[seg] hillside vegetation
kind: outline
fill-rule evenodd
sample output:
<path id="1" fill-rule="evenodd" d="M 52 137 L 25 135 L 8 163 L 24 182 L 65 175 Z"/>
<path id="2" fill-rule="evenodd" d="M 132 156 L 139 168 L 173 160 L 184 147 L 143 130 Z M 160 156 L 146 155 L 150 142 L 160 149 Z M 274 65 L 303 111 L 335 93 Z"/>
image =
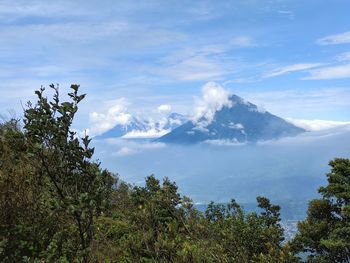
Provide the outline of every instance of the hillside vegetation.
<path id="1" fill-rule="evenodd" d="M 36 91 L 37 101 L 26 105 L 23 124 L 15 119 L 0 123 L 0 262 L 277 262 L 300 262 L 299 254 L 304 251 L 307 262 L 350 262 L 350 159 L 336 159 L 330 162 L 331 170 L 328 176 L 328 185 L 319 189 L 322 198 L 310 201 L 307 218 L 298 224 L 299 232 L 292 242 L 286 243 L 280 221 L 280 207 L 272 204 L 266 197 L 256 197 L 260 212 L 247 212 L 233 199 L 227 205 L 210 203 L 203 214 L 195 209 L 191 200 L 179 194 L 175 183 L 166 178 L 161 182 L 153 176 L 146 177 L 145 186 L 131 186 L 119 180 L 117 175 L 103 169 L 93 158 L 94 149 L 89 146 L 90 137 L 79 138 L 71 127 L 79 104 L 86 96 L 79 94 L 79 85 L 72 85 L 68 101 L 61 103 L 58 89 L 52 84 L 53 98 L 46 97 L 44 88 Z"/>

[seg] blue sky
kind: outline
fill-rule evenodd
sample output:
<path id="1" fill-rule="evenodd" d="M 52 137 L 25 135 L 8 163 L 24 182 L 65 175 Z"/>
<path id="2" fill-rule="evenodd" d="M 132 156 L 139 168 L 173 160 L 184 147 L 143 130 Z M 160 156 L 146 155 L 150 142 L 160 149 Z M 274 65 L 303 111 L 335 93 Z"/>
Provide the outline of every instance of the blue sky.
<path id="1" fill-rule="evenodd" d="M 298 119 L 321 119 L 341 121 L 350 121 L 350 0 L 265 0 L 197 1 L 27 1 L 0 0 L 0 113 L 13 109 L 20 115 L 22 103 L 33 98 L 33 89 L 53 83 L 59 83 L 62 91 L 72 83 L 79 83 L 88 96 L 82 107 L 76 124 L 79 129 L 91 127 L 91 113 L 96 112 L 102 114 L 118 103 L 136 114 L 155 114 L 157 107 L 162 104 L 171 105 L 173 111 L 191 114 L 194 97 L 200 96 L 202 86 L 211 80 L 280 116 Z"/>

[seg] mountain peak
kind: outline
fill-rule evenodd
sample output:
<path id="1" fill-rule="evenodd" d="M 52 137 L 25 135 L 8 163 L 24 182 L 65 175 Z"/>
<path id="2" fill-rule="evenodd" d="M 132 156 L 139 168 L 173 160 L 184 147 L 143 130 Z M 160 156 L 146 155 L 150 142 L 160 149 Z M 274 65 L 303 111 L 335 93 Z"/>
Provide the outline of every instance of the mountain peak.
<path id="1" fill-rule="evenodd" d="M 158 139 L 158 141 L 169 143 L 179 143 L 183 144 L 207 141 L 227 140 L 235 142 L 255 142 L 261 140 L 269 140 L 287 136 L 294 136 L 305 131 L 304 129 L 297 127 L 281 118 L 274 115 L 234 94 L 230 94 L 228 98 L 231 103 L 227 103 L 223 105 L 217 110 L 209 115 L 209 119 L 205 113 L 200 117 L 187 122 L 180 126 L 174 130 Z"/>
<path id="2" fill-rule="evenodd" d="M 116 124 L 113 128 L 96 137 L 97 139 L 114 138 L 122 137 L 127 138 L 156 138 L 161 136 L 167 133 L 176 128 L 184 123 L 188 120 L 185 116 L 178 113 L 170 113 L 168 116 L 156 121 L 151 119 L 144 119 L 139 117 L 131 116 L 127 123 L 120 123 Z"/>

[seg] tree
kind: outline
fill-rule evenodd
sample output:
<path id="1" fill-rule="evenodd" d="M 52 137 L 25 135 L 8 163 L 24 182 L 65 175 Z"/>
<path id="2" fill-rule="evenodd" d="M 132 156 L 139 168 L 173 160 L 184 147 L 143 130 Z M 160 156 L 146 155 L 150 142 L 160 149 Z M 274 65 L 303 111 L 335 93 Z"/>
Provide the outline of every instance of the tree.
<path id="1" fill-rule="evenodd" d="M 36 157 L 29 153 L 30 146 L 19 126 L 19 121 L 13 119 L 0 125 L 0 258 L 2 262 L 17 262 L 22 261 L 23 257 L 30 255 L 34 257 L 38 257 L 41 251 L 45 250 L 50 242 L 51 236 L 51 232 L 55 227 L 56 221 L 50 216 L 48 203 L 45 200 L 48 193 L 45 188 L 46 183 L 44 179 L 38 177 L 38 172 L 32 164 L 38 161 Z"/>
<path id="2" fill-rule="evenodd" d="M 210 203 L 204 214 L 194 208 L 192 202 L 189 198 L 181 196 L 177 191 L 176 184 L 166 179 L 162 183 L 153 176 L 146 178 L 145 186 L 130 187 L 122 183 L 115 188 L 112 197 L 116 202 L 105 216 L 99 218 L 97 236 L 95 240 L 93 252 L 98 261 L 106 260 L 112 262 L 181 262 L 185 263 L 220 262 L 299 262 L 288 246 L 283 246 L 283 231 L 280 225 L 279 207 L 271 204 L 267 198 L 259 197 L 258 204 L 261 209 L 261 213 L 246 213 L 234 200 L 228 204 L 220 204 Z"/>
<path id="3" fill-rule="evenodd" d="M 71 127 L 80 102 L 86 96 L 78 94 L 79 85 L 71 85 L 72 92 L 68 93 L 69 101 L 61 103 L 58 88 L 53 85 L 49 85 L 53 91 L 53 99 L 49 100 L 45 95 L 44 87 L 35 92 L 38 98 L 36 104 L 28 103 L 24 116 L 24 126 L 23 131 L 8 124 L 2 127 L 0 160 L 1 164 L 0 188 L 2 191 L 1 208 L 10 210 L 1 210 L 6 213 L 1 215 L 1 230 L 5 237 L 0 244 L 0 254 L 9 262 L 38 259 L 51 262 L 89 262 L 90 249 L 95 231 L 95 219 L 101 215 L 107 207 L 114 180 L 112 175 L 108 171 L 99 169 L 100 164 L 92 161 L 94 149 L 89 147 L 90 141 L 88 135 L 80 139 Z"/>
<path id="4" fill-rule="evenodd" d="M 350 159 L 337 158 L 330 162 L 331 170 L 327 175 L 328 183 L 327 187 L 320 187 L 319 192 L 323 198 L 312 200 L 309 204 L 307 216 L 306 220 L 298 224 L 299 233 L 295 238 L 292 243 L 296 251 L 305 252 L 309 253 L 308 258 L 310 262 L 350 262 Z"/>
<path id="5" fill-rule="evenodd" d="M 25 112 L 25 134 L 32 146 L 33 154 L 38 157 L 39 161 L 37 164 L 40 172 L 40 176 L 45 177 L 49 180 L 53 211 L 67 220 L 73 220 L 72 227 L 67 234 L 77 241 L 77 243 L 73 242 L 74 249 L 80 253 L 78 256 L 87 261 L 89 252 L 88 250 L 93 237 L 94 225 L 94 217 L 99 215 L 106 204 L 111 188 L 113 181 L 110 173 L 105 170 L 101 171 L 98 164 L 91 161 L 93 155 L 94 149 L 89 147 L 90 139 L 86 136 L 82 138 L 82 144 L 74 131 L 70 130 L 75 115 L 78 109 L 78 103 L 85 98 L 85 94 L 79 95 L 78 93 L 79 85 L 71 85 L 72 92 L 67 94 L 72 101 L 60 103 L 58 88 L 53 85 L 49 85 L 54 90 L 53 101 L 49 101 L 44 95 L 44 87 L 35 92 L 38 97 L 37 105 L 28 104 L 28 108 Z M 60 234 L 58 238 L 60 245 L 64 242 Z M 62 225 L 64 233 L 66 227 Z M 74 258 L 77 255 L 70 255 Z"/>
<path id="6" fill-rule="evenodd" d="M 210 232 L 209 236 L 213 239 L 212 243 L 220 245 L 222 252 L 222 257 L 226 258 L 226 262 L 298 262 L 289 248 L 282 245 L 283 238 L 283 230 L 280 224 L 280 207 L 276 205 L 272 205 L 268 199 L 264 197 L 257 197 L 258 207 L 262 209 L 260 214 L 255 212 L 251 213 L 247 213 L 233 200 L 227 205 L 210 203 L 205 213 L 206 218 L 209 222 L 207 228 Z"/>

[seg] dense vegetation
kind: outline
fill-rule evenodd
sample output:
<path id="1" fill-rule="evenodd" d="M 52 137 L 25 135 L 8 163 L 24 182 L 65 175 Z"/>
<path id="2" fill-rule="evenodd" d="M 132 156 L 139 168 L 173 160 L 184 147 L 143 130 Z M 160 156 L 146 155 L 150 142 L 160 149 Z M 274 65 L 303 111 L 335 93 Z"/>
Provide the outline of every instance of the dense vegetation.
<path id="1" fill-rule="evenodd" d="M 328 184 L 326 187 L 320 187 L 319 192 L 323 198 L 313 200 L 309 203 L 308 214 L 306 220 L 298 224 L 298 228 L 299 232 L 293 241 L 293 245 L 296 246 L 296 250 L 309 252 L 309 262 L 350 262 L 350 160 L 338 158 L 330 162 L 331 172 L 327 174 Z"/>
<path id="2" fill-rule="evenodd" d="M 1 123 L 0 129 L 0 262 L 299 262 L 298 253 L 305 252 L 309 262 L 350 262 L 349 252 L 350 236 L 350 159 L 336 159 L 330 163 L 332 170 L 328 175 L 329 185 L 320 189 L 322 198 L 310 202 L 307 219 L 299 224 L 299 233 L 292 242 L 284 243 L 283 230 L 280 224 L 280 207 L 272 204 L 267 198 L 258 197 L 257 202 L 261 212 L 247 213 L 233 200 L 227 205 L 211 203 L 203 214 L 195 209 L 190 199 L 179 194 L 175 183 L 165 179 L 161 182 L 152 176 L 147 177 L 144 187 L 134 187 L 120 181 L 117 176 L 103 169 L 92 159 L 94 150 L 89 146 L 90 140 L 87 136 L 79 139 L 71 127 L 79 102 L 86 96 L 78 94 L 78 85 L 72 85 L 68 102 L 61 102 L 57 88 L 52 85 L 53 97 L 50 101 L 41 89 L 36 92 L 38 99 L 35 104 L 28 103 L 24 116 L 24 126 L 14 119 Z"/>

